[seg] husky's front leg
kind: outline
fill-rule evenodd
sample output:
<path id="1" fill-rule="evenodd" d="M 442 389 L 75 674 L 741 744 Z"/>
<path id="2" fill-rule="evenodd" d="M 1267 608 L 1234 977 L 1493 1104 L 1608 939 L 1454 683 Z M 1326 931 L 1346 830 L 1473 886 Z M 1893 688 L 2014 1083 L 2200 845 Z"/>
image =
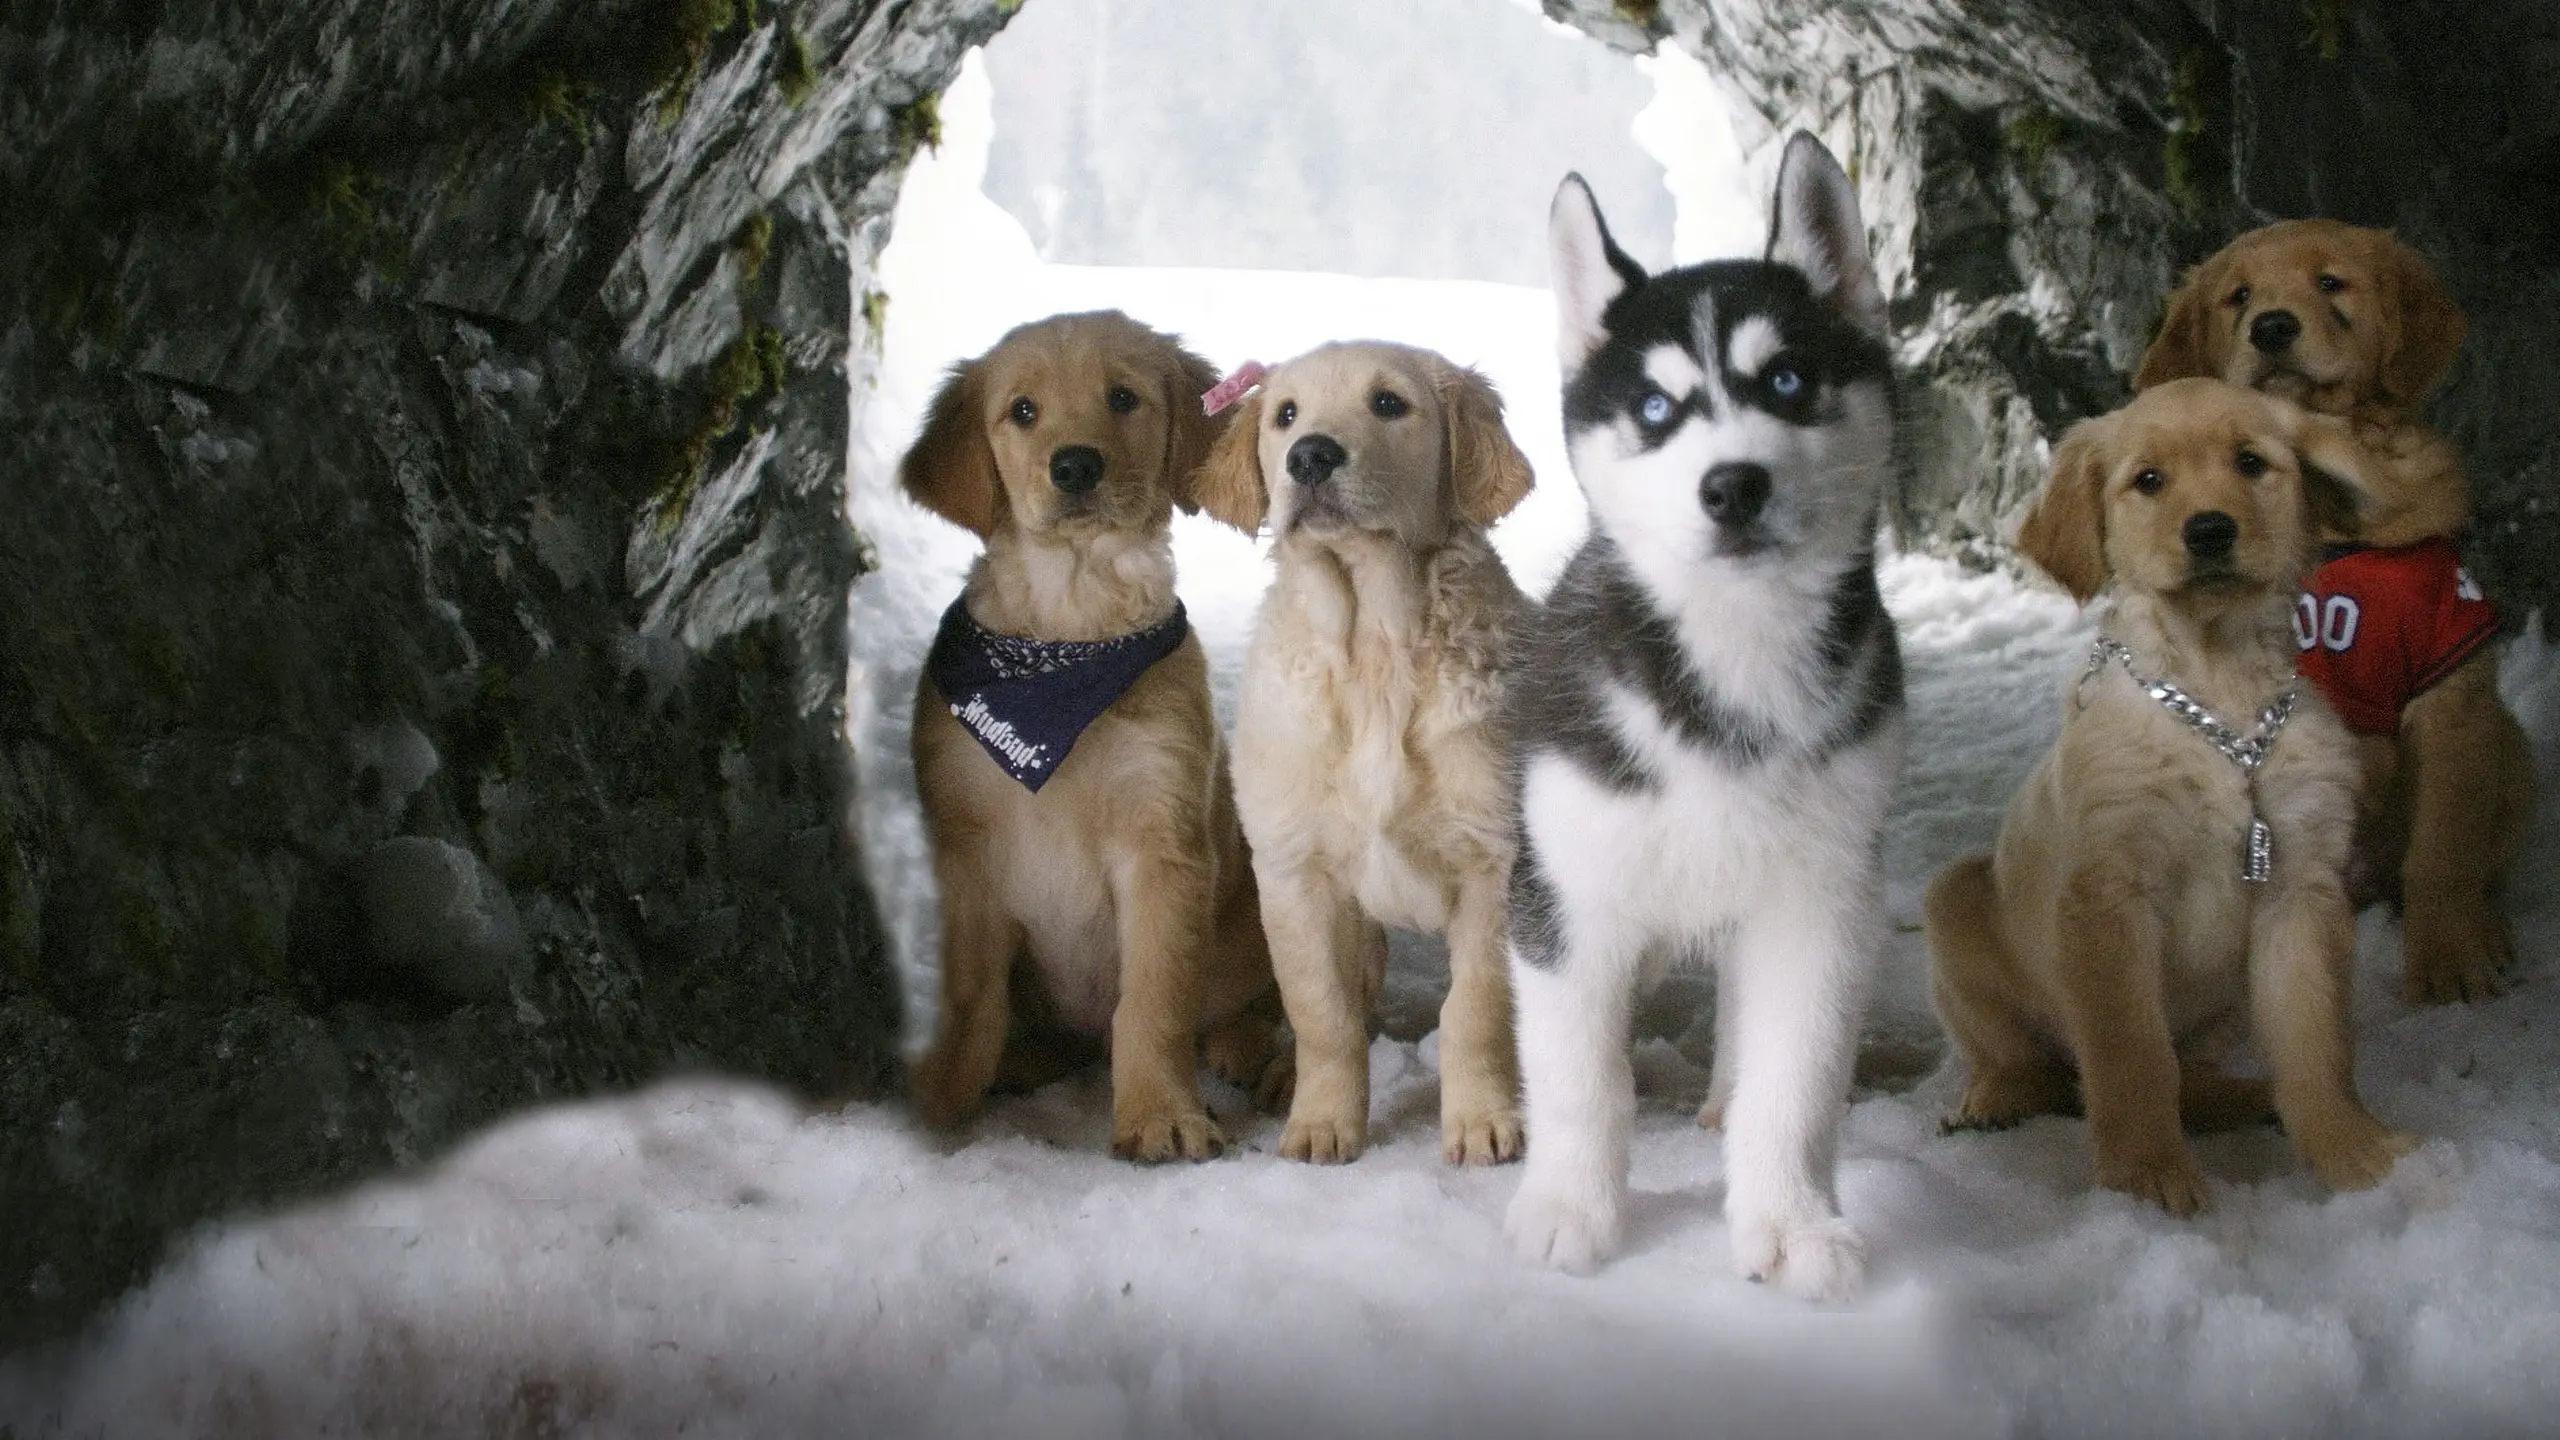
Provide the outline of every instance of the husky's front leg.
<path id="1" fill-rule="evenodd" d="M 1638 954 L 1625 947 L 1559 946 L 1537 964 L 1515 941 L 1510 952 L 1528 1143 L 1523 1182 L 1507 1213 L 1506 1231 L 1524 1256 L 1575 1273 L 1587 1272 L 1616 1251 L 1623 1235 L 1634 1097 L 1628 1042 Z"/>
<path id="2" fill-rule="evenodd" d="M 1771 894 L 1742 916 L 1733 941 L 1723 956 L 1717 1002 L 1731 1007 L 1732 1091 L 1724 1113 L 1727 1218 L 1737 1271 L 1808 1299 L 1845 1299 L 1857 1291 L 1863 1281 L 1864 1247 L 1858 1233 L 1839 1214 L 1834 1186 L 1837 1133 L 1855 1056 L 1870 959 L 1878 942 L 1875 878 L 1869 873 L 1799 878 L 1799 885 Z M 1844 881 L 1837 887 L 1801 884 L 1805 878 Z"/>

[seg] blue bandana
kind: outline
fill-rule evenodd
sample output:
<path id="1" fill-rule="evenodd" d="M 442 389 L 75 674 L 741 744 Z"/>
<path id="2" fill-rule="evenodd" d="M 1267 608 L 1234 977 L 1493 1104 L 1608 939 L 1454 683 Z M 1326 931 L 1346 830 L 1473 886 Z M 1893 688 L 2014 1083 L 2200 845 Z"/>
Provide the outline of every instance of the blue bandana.
<path id="1" fill-rule="evenodd" d="M 1098 642 L 1050 642 L 989 631 L 968 614 L 963 596 L 947 609 L 925 663 L 925 672 L 950 709 L 985 750 L 1011 776 L 1035 794 L 1060 765 L 1080 734 L 1152 666 L 1175 650 L 1188 633 L 1187 615 L 1179 600 L 1167 619 L 1145 630 Z"/>

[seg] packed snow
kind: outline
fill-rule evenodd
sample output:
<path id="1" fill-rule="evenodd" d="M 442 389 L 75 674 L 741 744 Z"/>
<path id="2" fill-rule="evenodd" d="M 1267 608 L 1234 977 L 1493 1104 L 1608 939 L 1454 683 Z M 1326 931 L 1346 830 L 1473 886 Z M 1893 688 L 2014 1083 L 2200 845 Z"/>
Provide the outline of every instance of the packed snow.
<path id="1" fill-rule="evenodd" d="M 2560 891 L 2548 859 L 2560 829 L 2560 657 L 2535 626 L 2505 652 L 2506 691 L 2539 745 L 2544 799 L 2512 908 L 2524 958 L 2508 995 L 2477 1005 L 2412 1011 L 2399 1000 L 2396 926 L 2368 914 L 2359 959 L 2360 1084 L 2379 1116 L 2434 1138 L 2373 1192 L 2329 1195 L 2272 1130 L 2201 1140 L 2214 1207 L 2188 1222 L 2092 1187 L 2084 1126 L 2046 1118 L 1998 1135 L 1939 1135 L 1961 1079 L 1941 1068 L 1916 907 L 1936 867 L 1990 838 L 2005 798 L 2055 732 L 2059 688 L 2086 646 L 2087 620 L 2049 587 L 1906 555 L 1884 565 L 1911 670 L 1912 758 L 1885 840 L 1895 932 L 1842 1142 L 1841 1201 L 1874 1255 L 1863 1300 L 1811 1308 L 1735 1278 L 1723 1234 L 1720 1140 L 1690 1123 L 1709 1065 L 1701 983 L 1671 985 L 1640 1014 L 1633 1223 L 1625 1253 L 1588 1279 L 1535 1270 L 1509 1252 L 1499 1225 L 1519 1172 L 1440 1163 L 1428 946 L 1405 947 L 1373 1050 L 1372 1149 L 1347 1168 L 1279 1161 L 1279 1123 L 1213 1083 L 1210 1100 L 1239 1148 L 1219 1162 L 1147 1169 L 1108 1158 L 1108 1083 L 1098 1072 L 998 1103 L 963 1136 L 923 1133 L 894 1102 L 816 1112 L 750 1084 L 707 1077 L 513 1118 L 431 1167 L 288 1212 L 210 1226 L 75 1347 L 0 1364 L 0 1423 L 23 1434 L 1214 1435 L 1384 1434 L 2500 1435 L 2560 1430 Z M 923 1016 L 931 999 L 932 902 L 902 743 L 916 662 L 973 544 L 893 495 L 886 476 L 941 368 L 1023 317 L 1110 303 L 1184 335 L 1223 365 L 1358 333 L 1430 344 L 1493 375 L 1541 479 L 1496 541 L 1533 593 L 1550 581 L 1583 522 L 1560 452 L 1545 294 L 1495 285 L 1048 267 L 976 191 L 986 100 L 975 68 L 945 103 L 945 153 L 913 172 L 879 281 L 891 294 L 884 372 L 856 445 L 854 519 L 889 564 L 855 594 L 865 842 Z M 1184 594 L 1208 643 L 1224 704 L 1268 562 L 1246 539 L 1186 517 L 1175 530 Z"/>

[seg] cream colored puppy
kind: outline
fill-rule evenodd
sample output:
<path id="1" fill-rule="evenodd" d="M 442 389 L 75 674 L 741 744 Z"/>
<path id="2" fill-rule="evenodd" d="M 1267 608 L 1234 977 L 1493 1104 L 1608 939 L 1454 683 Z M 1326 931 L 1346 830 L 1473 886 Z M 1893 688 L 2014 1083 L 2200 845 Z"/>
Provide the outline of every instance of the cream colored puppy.
<path id="1" fill-rule="evenodd" d="M 2355 823 L 2359 762 L 2349 735 L 2315 688 L 2295 681 L 2292 618 L 2300 580 L 2315 558 L 2319 522 L 2351 523 L 2367 458 L 2342 423 L 2215 379 L 2182 379 L 2147 390 L 2121 411 L 2074 426 L 2057 451 L 2052 478 L 2018 537 L 2019 548 L 2084 602 L 2113 584 L 2097 650 L 2066 692 L 2062 734 L 2009 806 L 1993 853 L 1960 859 L 1934 881 L 1925 907 L 1937 1009 L 1972 1072 L 1952 1128 L 2005 1126 L 2039 1113 L 2085 1109 L 2100 1183 L 2187 1214 L 2206 1203 L 2203 1177 L 2181 1132 L 2253 1123 L 2273 1110 L 2319 1177 L 2339 1189 L 2373 1185 L 2414 1142 L 2374 1119 L 2354 1091 L 2350 969 L 2356 932 L 2342 877 Z M 2246 769 L 2158 693 L 2164 681 L 2225 724 L 2238 748 L 2272 729 L 2274 739 Z M 2245 1021 L 2270 1065 L 2274 1084 L 2230 1077 L 2212 1063 Z M 2262 875 L 2247 874 L 2254 820 L 2272 846 Z"/>
<path id="2" fill-rule="evenodd" d="M 1453 976 L 1440 1026 L 1444 1157 L 1453 1164 L 1513 1160 L 1522 1146 L 1512 1009 L 1504 946 L 1514 835 L 1497 724 L 1503 635 L 1520 597 L 1484 532 L 1531 489 L 1531 468 L 1503 428 L 1500 397 L 1483 377 L 1426 351 L 1378 342 L 1323 346 L 1273 371 L 1211 453 L 1194 486 L 1203 510 L 1251 534 L 1270 517 L 1278 569 L 1249 648 L 1235 736 L 1237 802 L 1252 850 L 1275 973 L 1296 1039 L 1298 1084 L 1281 1145 L 1289 1159 L 1348 1162 L 1364 1149 L 1369 1100 L 1368 1022 L 1387 956 L 1383 924 L 1447 934 Z"/>

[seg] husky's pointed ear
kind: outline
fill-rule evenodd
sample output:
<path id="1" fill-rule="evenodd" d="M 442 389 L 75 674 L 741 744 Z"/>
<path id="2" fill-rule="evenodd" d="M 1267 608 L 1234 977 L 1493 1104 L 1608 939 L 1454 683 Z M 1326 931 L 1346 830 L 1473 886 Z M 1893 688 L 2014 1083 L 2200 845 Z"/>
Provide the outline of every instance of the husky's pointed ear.
<path id="1" fill-rule="evenodd" d="M 953 366 L 930 406 L 923 429 L 900 463 L 899 479 L 906 492 L 929 510 L 983 537 L 992 533 L 999 503 L 999 479 L 994 452 L 985 431 L 982 362 L 972 361 Z"/>
<path id="2" fill-rule="evenodd" d="M 1506 429 L 1501 398 L 1489 379 L 1473 369 L 1441 362 L 1435 366 L 1434 386 L 1444 417 L 1446 454 L 1456 507 L 1466 522 L 1487 529 L 1514 508 L 1532 490 L 1533 469 Z"/>
<path id="3" fill-rule="evenodd" d="M 2369 468 L 2375 463 L 2344 419 L 2317 413 L 2278 401 L 2290 425 L 2290 439 L 2301 475 L 2305 507 L 2315 526 L 2343 535 L 2355 535 L 2378 502 Z"/>
<path id="4" fill-rule="evenodd" d="M 1811 133 L 1799 130 L 1792 136 L 1782 157 L 1767 259 L 1793 266 L 1808 275 L 1815 293 L 1845 318 L 1879 339 L 1886 334 L 1888 314 L 1869 249 L 1854 186 L 1832 155 Z"/>
<path id="5" fill-rule="evenodd" d="M 1204 411 L 1203 396 L 1220 382 L 1220 373 L 1210 362 L 1166 336 L 1163 350 L 1163 401 L 1168 411 L 1165 467 L 1163 472 L 1177 506 L 1192 513 L 1202 508 L 1197 489 L 1199 473 L 1217 442 L 1233 427 L 1233 411 L 1211 416 Z"/>
<path id="6" fill-rule="evenodd" d="M 2104 511 L 2101 494 L 2105 473 L 2106 440 L 2111 428 L 2102 416 L 2075 424 L 2056 449 L 2049 481 L 2018 531 L 2017 549 L 2059 583 L 2078 602 L 2086 604 L 2106 586 L 2109 568 L 2105 556 Z"/>
<path id="7" fill-rule="evenodd" d="M 2453 362 L 2467 333 L 2467 320 L 2420 253 L 2395 237 L 2380 235 L 2376 240 L 2395 324 L 2386 330 L 2386 347 L 2377 379 L 2386 396 L 2400 406 L 2414 408 L 2428 396 Z"/>
<path id="8" fill-rule="evenodd" d="M 1198 510 L 1251 536 L 1259 531 L 1268 507 L 1268 495 L 1259 461 L 1260 421 L 1263 411 L 1263 395 L 1257 391 L 1234 406 L 1228 426 L 1209 449 L 1205 460 L 1189 477 L 1188 490 Z"/>
<path id="9" fill-rule="evenodd" d="M 1602 318 L 1609 304 L 1626 289 L 1645 280 L 1644 270 L 1614 245 L 1588 186 L 1578 173 L 1569 173 L 1560 185 L 1550 208 L 1551 279 L 1558 312 L 1558 354 L 1564 373 L 1570 376 L 1606 341 Z"/>
<path id="10" fill-rule="evenodd" d="M 2221 366 L 2212 354 L 2208 329 L 2214 307 L 2211 299 L 2219 290 L 2217 256 L 2190 269 L 2182 284 L 2167 299 L 2158 332 L 2143 355 L 2132 383 L 2136 392 L 2176 379 L 2196 377 L 2221 378 Z"/>

